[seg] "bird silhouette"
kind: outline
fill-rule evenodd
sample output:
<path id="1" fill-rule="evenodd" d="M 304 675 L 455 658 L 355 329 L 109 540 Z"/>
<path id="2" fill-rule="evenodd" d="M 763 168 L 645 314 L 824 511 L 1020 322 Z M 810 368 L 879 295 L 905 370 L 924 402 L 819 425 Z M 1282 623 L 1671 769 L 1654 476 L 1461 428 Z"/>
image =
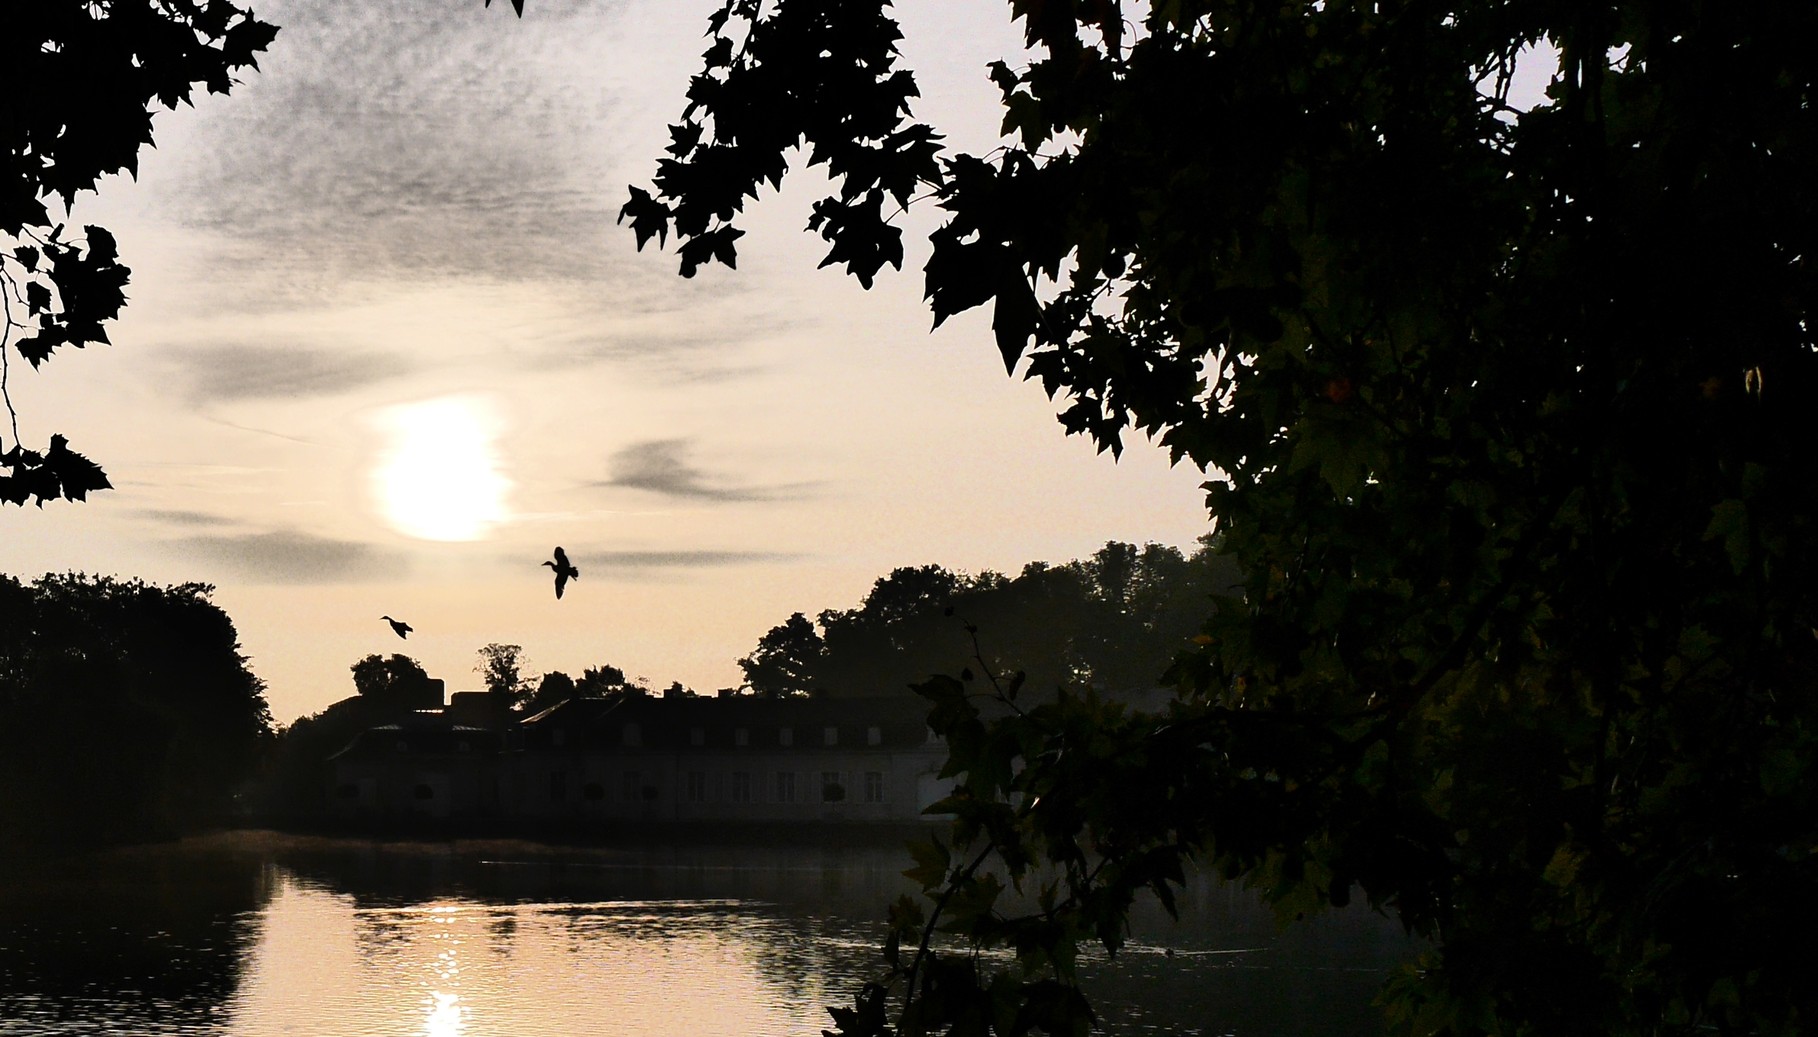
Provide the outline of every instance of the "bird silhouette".
<path id="1" fill-rule="evenodd" d="M 550 567 L 555 573 L 555 595 L 559 600 L 562 596 L 566 585 L 569 579 L 578 578 L 580 574 L 578 569 L 572 565 L 562 547 L 556 546 L 554 550 L 554 559 L 550 561 L 543 561 L 541 565 Z"/>
<path id="2" fill-rule="evenodd" d="M 406 623 L 386 615 L 381 617 L 388 622 L 395 633 L 402 639 L 406 638 L 413 628 Z"/>

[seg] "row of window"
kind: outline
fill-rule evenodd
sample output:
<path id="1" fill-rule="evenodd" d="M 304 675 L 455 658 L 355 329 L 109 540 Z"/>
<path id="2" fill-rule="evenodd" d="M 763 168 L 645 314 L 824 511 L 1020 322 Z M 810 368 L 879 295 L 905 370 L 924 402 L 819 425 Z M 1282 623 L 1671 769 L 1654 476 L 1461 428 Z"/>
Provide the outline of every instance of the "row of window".
<path id="1" fill-rule="evenodd" d="M 858 790 L 848 790 L 842 773 L 835 771 L 820 771 L 818 788 L 799 788 L 797 771 L 780 771 L 769 773 L 767 787 L 756 784 L 759 776 L 749 771 L 734 771 L 727 774 L 723 790 L 725 802 L 740 803 L 763 801 L 779 803 L 814 802 L 831 803 L 854 799 L 864 803 L 877 804 L 885 802 L 885 784 L 883 771 L 867 771 L 862 773 Z M 659 798 L 659 788 L 646 782 L 640 771 L 629 770 L 622 772 L 619 799 L 623 802 L 650 802 Z M 692 770 L 684 772 L 682 794 L 684 802 L 700 803 L 719 798 L 720 789 L 710 789 L 707 771 Z M 549 794 L 552 802 L 565 802 L 568 791 L 568 772 L 558 770 L 549 772 Z M 581 789 L 583 798 L 594 801 L 604 799 L 604 789 L 597 783 L 589 783 Z"/>

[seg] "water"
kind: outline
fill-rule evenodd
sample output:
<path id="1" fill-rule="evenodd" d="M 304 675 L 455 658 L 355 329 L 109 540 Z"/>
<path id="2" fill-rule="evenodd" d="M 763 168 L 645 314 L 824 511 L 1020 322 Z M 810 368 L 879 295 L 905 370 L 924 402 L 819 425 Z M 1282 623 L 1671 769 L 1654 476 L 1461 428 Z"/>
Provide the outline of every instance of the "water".
<path id="1" fill-rule="evenodd" d="M 899 874 L 909 861 L 895 844 L 845 848 L 656 846 L 627 850 L 562 851 L 516 843 L 372 844 L 266 836 L 239 836 L 0 872 L 0 1035 L 178 1035 L 352 1037 L 553 1037 L 557 1035 L 816 1037 L 829 1023 L 824 1006 L 848 1003 L 853 989 L 878 972 L 882 906 L 911 887 Z M 1356 910 L 1281 933 L 1244 893 L 1200 880 L 1186 890 L 1181 924 L 1145 910 L 1126 951 L 1091 965 L 1091 988 L 1112 1034 L 1355 1035 L 1378 1030 L 1368 1000 L 1384 972 L 1413 949 L 1392 924 Z"/>

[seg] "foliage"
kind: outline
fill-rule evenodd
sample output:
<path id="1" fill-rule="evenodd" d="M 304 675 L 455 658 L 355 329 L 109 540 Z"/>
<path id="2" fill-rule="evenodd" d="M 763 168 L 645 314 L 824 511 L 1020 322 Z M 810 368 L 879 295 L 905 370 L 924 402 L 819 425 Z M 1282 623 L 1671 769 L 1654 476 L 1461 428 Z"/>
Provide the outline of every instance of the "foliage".
<path id="1" fill-rule="evenodd" d="M 139 149 L 151 143 L 152 102 L 174 110 L 199 84 L 212 93 L 228 93 L 236 70 L 256 67 L 255 54 L 268 46 L 278 30 L 227 0 L 38 0 L 9 6 L 0 47 L 0 77 L 9 99 L 0 113 L 0 306 L 0 389 L 11 423 L 11 441 L 0 454 L 0 501 L 85 500 L 88 492 L 112 487 L 101 469 L 53 434 L 45 451 L 24 448 L 6 379 L 9 347 L 36 368 L 58 348 L 110 342 L 103 324 L 118 317 L 130 271 L 120 263 L 116 240 L 105 228 L 88 224 L 78 237 L 54 219 L 47 202 L 59 200 L 66 214 L 79 192 L 94 190 L 101 176 L 123 172 L 136 175 Z"/>
<path id="2" fill-rule="evenodd" d="M 762 697 L 777 698 L 808 694 L 813 685 L 815 668 L 825 657 L 825 644 L 813 622 L 798 611 L 782 624 L 766 632 L 751 655 L 741 658 L 738 662 L 745 676 L 745 683 L 752 693 Z"/>
<path id="3" fill-rule="evenodd" d="M 815 622 L 798 613 L 760 638 L 756 651 L 739 661 L 751 692 L 761 696 L 906 694 L 931 673 L 958 672 L 983 648 L 981 663 L 1007 673 L 1017 671 L 1028 688 L 1049 692 L 1064 684 L 1092 688 L 1124 701 L 1156 689 L 1173 658 L 1199 632 L 1211 595 L 1229 590 L 1236 578 L 1227 561 L 1204 545 L 1189 558 L 1173 547 L 1109 542 L 1091 558 L 1055 566 L 1032 562 L 1014 579 L 991 571 L 968 577 L 934 565 L 898 568 L 876 582 L 859 608 L 822 611 Z"/>
<path id="4" fill-rule="evenodd" d="M 159 834 L 223 820 L 270 734 L 270 717 L 262 682 L 249 671 L 230 618 L 209 600 L 213 588 L 199 584 L 164 586 L 76 574 L 46 576 L 29 585 L 0 576 L 0 788 L 0 842 L 103 841 Z"/>
<path id="5" fill-rule="evenodd" d="M 478 650 L 479 664 L 476 669 L 500 710 L 519 709 L 528 701 L 534 690 L 528 678 L 521 675 L 524 663 L 522 646 L 512 644 L 490 643 Z"/>
<path id="6" fill-rule="evenodd" d="M 372 654 L 365 656 L 350 667 L 357 693 L 361 696 L 388 702 L 415 702 L 433 685 L 431 679 L 420 663 L 410 657 L 395 653 L 388 657 Z"/>
<path id="7" fill-rule="evenodd" d="M 945 213 L 924 271 L 933 320 L 989 303 L 999 353 L 1064 401 L 1061 424 L 1115 453 L 1132 426 L 1211 475 L 1208 506 L 1245 586 L 1206 622 L 1202 647 L 1179 665 L 1180 701 L 1162 724 L 1074 695 L 1019 713 L 1007 692 L 945 679 L 924 687 L 951 747 L 965 857 L 938 847 L 920 865 L 933 907 L 899 905 L 888 979 L 834 1014 L 842 1034 L 1080 1032 L 1090 1014 L 1074 983 L 1073 946 L 1087 939 L 1115 949 L 1130 896 L 1166 893 L 1186 861 L 1204 861 L 1261 889 L 1291 917 L 1360 892 L 1436 945 L 1386 992 L 1387 1018 L 1397 1032 L 1796 1033 L 1818 1013 L 1797 950 L 1818 921 L 1818 726 L 1813 426 L 1803 411 L 1818 381 L 1810 318 L 1818 179 L 1812 5 L 1497 0 L 1341 2 L 1011 0 L 1029 49 L 989 68 L 1003 105 L 1005 144 L 987 156 L 941 155 L 936 131 L 910 117 L 914 79 L 897 61 L 898 28 L 883 0 L 832 5 L 725 0 L 652 191 L 634 188 L 621 214 L 642 244 L 675 234 L 683 271 L 735 259 L 738 213 L 804 149 L 833 184 L 809 225 L 861 284 L 904 257 L 893 209 L 931 203 Z M 1555 66 L 1544 100 L 1512 105 L 1513 70 L 1523 55 Z M 936 949 L 934 934 L 1016 952 L 1013 965 Z M 1021 885 L 1038 906 L 1018 916 L 998 895 Z"/>
<path id="8" fill-rule="evenodd" d="M 582 676 L 575 681 L 576 693 L 578 697 L 589 698 L 606 698 L 615 696 L 634 686 L 633 682 L 628 681 L 622 669 L 607 663 L 597 667 L 589 667 L 584 670 Z"/>
<path id="9" fill-rule="evenodd" d="M 579 697 L 576 682 L 564 672 L 552 671 L 543 675 L 522 708 L 526 714 L 533 714 L 566 701 Z"/>

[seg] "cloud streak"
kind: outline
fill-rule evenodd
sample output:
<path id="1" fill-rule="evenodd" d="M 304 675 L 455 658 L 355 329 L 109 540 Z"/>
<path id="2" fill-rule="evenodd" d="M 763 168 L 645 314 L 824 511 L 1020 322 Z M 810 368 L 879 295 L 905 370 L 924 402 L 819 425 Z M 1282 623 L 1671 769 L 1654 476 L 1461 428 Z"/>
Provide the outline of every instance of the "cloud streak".
<path id="1" fill-rule="evenodd" d="M 717 482 L 707 473 L 691 464 L 687 457 L 694 445 L 691 440 L 679 438 L 635 442 L 617 451 L 609 461 L 610 477 L 594 486 L 642 490 L 674 499 L 713 502 L 751 502 L 799 499 L 814 487 L 809 483 L 778 484 L 766 487 Z"/>
<path id="2" fill-rule="evenodd" d="M 256 582 L 291 584 L 322 584 L 373 579 L 395 578 L 406 574 L 408 567 L 402 554 L 381 551 L 369 545 L 287 530 L 259 533 L 193 536 L 164 542 L 165 547 L 180 557 L 223 567 L 241 578 Z"/>
<path id="3" fill-rule="evenodd" d="M 174 509 L 139 509 L 138 514 L 148 519 L 173 525 L 194 528 L 216 528 L 235 524 L 230 520 L 219 516 L 197 511 Z"/>
<path id="4" fill-rule="evenodd" d="M 414 366 L 399 357 L 372 353 L 329 352 L 324 350 L 278 346 L 215 345 L 172 349 L 168 355 L 185 387 L 184 395 L 191 404 L 228 403 L 250 400 L 299 399 L 338 395 L 411 372 Z"/>
<path id="5" fill-rule="evenodd" d="M 574 562 L 585 571 L 588 566 L 605 569 L 696 569 L 758 564 L 774 564 L 796 560 L 803 556 L 792 553 L 756 551 L 682 550 L 622 550 L 578 554 Z"/>

